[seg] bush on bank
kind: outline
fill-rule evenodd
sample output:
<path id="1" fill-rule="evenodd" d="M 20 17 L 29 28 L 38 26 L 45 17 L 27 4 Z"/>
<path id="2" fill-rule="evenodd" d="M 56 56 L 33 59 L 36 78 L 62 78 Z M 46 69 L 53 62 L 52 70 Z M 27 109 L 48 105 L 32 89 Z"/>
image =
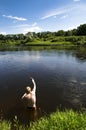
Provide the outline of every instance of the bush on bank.
<path id="1" fill-rule="evenodd" d="M 15 125 L 14 123 L 15 130 L 86 130 L 86 113 L 84 112 L 75 112 L 72 110 L 67 110 L 63 112 L 62 112 L 58 110 L 54 113 L 53 113 L 48 117 L 43 117 L 41 118 L 35 122 L 30 123 L 30 126 L 19 125 L 18 121 L 16 119 L 15 121 Z M 11 130 L 11 122 L 5 121 L 0 121 L 0 130 Z"/>

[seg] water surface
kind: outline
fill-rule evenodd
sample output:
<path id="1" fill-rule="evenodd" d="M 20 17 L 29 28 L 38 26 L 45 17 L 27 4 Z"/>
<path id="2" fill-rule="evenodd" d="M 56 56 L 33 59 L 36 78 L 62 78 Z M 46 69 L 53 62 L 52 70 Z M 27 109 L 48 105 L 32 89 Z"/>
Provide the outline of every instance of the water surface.
<path id="1" fill-rule="evenodd" d="M 46 115 L 50 113 L 55 111 L 58 107 L 62 109 L 66 108 L 70 109 L 71 108 L 78 110 L 82 107 L 86 108 L 86 56 L 79 52 L 79 50 L 55 50 L 51 49 L 53 50 L 49 50 L 33 51 L 35 50 L 29 51 L 8 51 L 0 52 L 0 114 L 1 118 L 10 119 L 12 120 L 14 117 L 16 115 L 20 121 L 24 123 L 28 123 L 29 121 L 34 120 L 40 117 L 41 116 Z M 25 87 L 28 85 L 32 86 L 32 81 L 31 83 L 30 77 L 34 77 L 35 80 L 37 85 L 37 111 L 35 112 L 32 111 L 27 109 L 23 101 L 22 103 L 21 97 L 25 92 Z"/>

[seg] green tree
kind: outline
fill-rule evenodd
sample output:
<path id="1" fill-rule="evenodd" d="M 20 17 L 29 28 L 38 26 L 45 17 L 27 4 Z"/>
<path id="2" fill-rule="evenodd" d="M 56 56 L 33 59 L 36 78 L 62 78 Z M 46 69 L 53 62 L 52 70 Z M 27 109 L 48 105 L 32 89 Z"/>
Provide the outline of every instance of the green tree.
<path id="1" fill-rule="evenodd" d="M 72 31 L 72 35 L 76 36 L 77 34 L 77 29 L 73 29 Z"/>
<path id="2" fill-rule="evenodd" d="M 80 25 L 77 29 L 77 35 L 80 35 L 78 36 L 82 35 L 86 35 L 86 24 L 82 24 L 84 25 Z"/>
<path id="3" fill-rule="evenodd" d="M 0 35 L 0 40 L 4 40 L 5 38 L 5 36 L 1 34 Z"/>
<path id="4" fill-rule="evenodd" d="M 69 30 L 65 32 L 65 36 L 72 36 L 72 30 Z"/>
<path id="5" fill-rule="evenodd" d="M 56 36 L 64 36 L 65 35 L 65 31 L 63 30 L 59 30 L 56 34 Z"/>

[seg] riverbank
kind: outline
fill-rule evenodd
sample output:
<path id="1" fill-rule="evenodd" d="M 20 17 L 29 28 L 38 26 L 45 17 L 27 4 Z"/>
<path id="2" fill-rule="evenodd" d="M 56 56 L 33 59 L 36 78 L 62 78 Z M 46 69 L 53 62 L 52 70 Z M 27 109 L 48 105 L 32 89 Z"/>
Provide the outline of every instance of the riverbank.
<path id="1" fill-rule="evenodd" d="M 85 130 L 86 128 L 86 112 L 75 112 L 72 110 L 67 110 L 62 112 L 62 111 L 57 110 L 57 111 L 53 113 L 48 117 L 43 117 L 37 121 L 35 122 L 33 122 L 30 124 L 30 128 L 29 126 L 19 125 L 19 123 L 16 117 L 15 116 L 14 123 L 14 128 L 17 130 Z M 11 122 L 2 120 L 0 120 L 0 129 L 3 130 L 10 130 L 12 126 Z"/>
<path id="2" fill-rule="evenodd" d="M 24 39 L 15 39 L 11 38 L 13 39 L 9 38 L 10 39 L 4 38 L 5 39 L 0 39 L 0 50 L 3 48 L 22 47 L 37 46 L 86 46 L 86 36 L 54 36 L 51 38 L 45 38 L 47 39 L 42 38 L 36 39 L 38 38 L 33 38 L 32 41 L 31 41 Z"/>

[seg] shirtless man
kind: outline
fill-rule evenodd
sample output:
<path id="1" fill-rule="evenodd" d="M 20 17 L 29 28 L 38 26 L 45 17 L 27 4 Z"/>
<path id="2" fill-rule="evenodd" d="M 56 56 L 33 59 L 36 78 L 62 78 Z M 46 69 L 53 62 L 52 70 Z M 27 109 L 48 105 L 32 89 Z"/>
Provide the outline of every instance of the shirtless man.
<path id="1" fill-rule="evenodd" d="M 32 91 L 31 89 L 28 85 L 26 88 L 26 92 L 27 91 L 22 97 L 23 100 L 24 98 L 27 102 L 27 107 L 29 108 L 36 109 L 36 84 L 33 78 L 31 78 L 33 83 L 33 86 L 34 84 Z"/>

